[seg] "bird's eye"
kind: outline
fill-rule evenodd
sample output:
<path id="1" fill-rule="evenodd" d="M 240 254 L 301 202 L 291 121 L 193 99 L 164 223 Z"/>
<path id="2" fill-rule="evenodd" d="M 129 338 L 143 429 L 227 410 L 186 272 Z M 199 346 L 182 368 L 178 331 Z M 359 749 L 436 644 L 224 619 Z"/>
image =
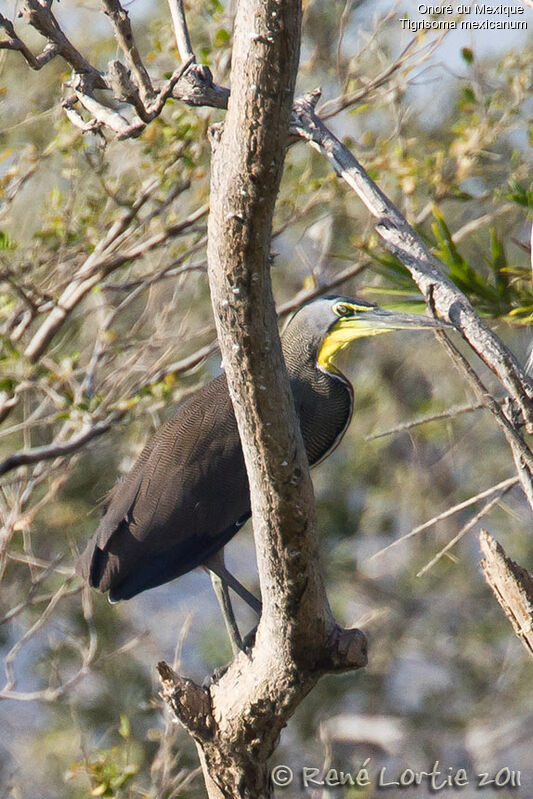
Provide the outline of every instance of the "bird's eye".
<path id="1" fill-rule="evenodd" d="M 339 317 L 352 316 L 354 315 L 354 311 L 350 306 L 345 303 L 340 302 L 336 304 L 333 308 L 334 313 Z"/>

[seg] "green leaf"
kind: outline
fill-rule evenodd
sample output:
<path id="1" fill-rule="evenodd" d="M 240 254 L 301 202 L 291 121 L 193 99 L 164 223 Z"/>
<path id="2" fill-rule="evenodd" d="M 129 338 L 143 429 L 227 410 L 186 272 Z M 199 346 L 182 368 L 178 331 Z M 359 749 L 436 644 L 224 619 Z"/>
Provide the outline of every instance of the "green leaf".
<path id="1" fill-rule="evenodd" d="M 17 386 L 17 381 L 12 378 L 7 377 L 0 379 L 0 392 L 10 392 Z"/>
<path id="2" fill-rule="evenodd" d="M 485 309 L 491 311 L 500 310 L 500 297 L 498 291 L 490 285 L 485 276 L 475 269 L 471 265 L 458 251 L 440 208 L 435 205 L 433 211 L 435 222 L 430 226 L 438 245 L 433 248 L 435 253 L 449 268 L 450 277 L 458 287 L 468 295 L 476 297 L 483 302 Z"/>
<path id="3" fill-rule="evenodd" d="M 461 55 L 464 61 L 468 64 L 472 64 L 474 60 L 474 56 L 473 51 L 469 48 L 464 46 L 461 50 Z"/>
<path id="4" fill-rule="evenodd" d="M 200 62 L 205 65 L 209 65 L 210 62 L 211 48 L 207 46 L 205 46 L 200 48 Z"/>
<path id="5" fill-rule="evenodd" d="M 222 47 L 228 44 L 230 40 L 230 34 L 228 30 L 224 28 L 221 28 L 216 31 L 213 42 L 214 46 L 218 48 Z"/>
<path id="6" fill-rule="evenodd" d="M 500 296 L 500 300 L 505 311 L 507 309 L 511 301 L 509 285 L 509 278 L 507 270 L 508 263 L 504 247 L 503 239 L 499 237 L 494 226 L 489 229 L 491 249 L 491 257 L 490 266 L 494 274 L 496 288 Z"/>
<path id="7" fill-rule="evenodd" d="M 207 12 L 210 16 L 214 16 L 223 12 L 224 10 L 224 5 L 218 0 L 210 0 L 207 4 Z"/>
<path id="8" fill-rule="evenodd" d="M 124 739 L 128 739 L 131 735 L 131 728 L 129 719 L 126 714 L 121 714 L 120 719 L 119 733 Z"/>
<path id="9" fill-rule="evenodd" d="M 477 100 L 474 90 L 468 86 L 464 86 L 461 93 L 461 98 L 459 103 L 462 108 L 466 105 L 476 104 Z"/>
<path id="10" fill-rule="evenodd" d="M 16 248 L 16 243 L 12 240 L 7 232 L 0 230 L 0 250 L 11 250 Z"/>
<path id="11" fill-rule="evenodd" d="M 504 195 L 505 198 L 521 206 L 528 208 L 533 208 L 533 181 L 528 185 L 513 179 L 508 181 L 508 188 Z"/>

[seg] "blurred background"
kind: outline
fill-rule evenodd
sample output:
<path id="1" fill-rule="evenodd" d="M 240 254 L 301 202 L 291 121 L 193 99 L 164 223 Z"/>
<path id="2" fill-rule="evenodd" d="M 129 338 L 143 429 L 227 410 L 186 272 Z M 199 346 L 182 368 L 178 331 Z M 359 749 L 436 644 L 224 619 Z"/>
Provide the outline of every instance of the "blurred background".
<path id="1" fill-rule="evenodd" d="M 138 139 L 119 141 L 78 131 L 59 107 L 68 68 L 57 58 L 35 74 L 17 53 L 0 50 L 0 460 L 23 448 L 63 444 L 89 434 L 70 454 L 11 470 L 0 479 L 1 546 L 0 653 L 6 680 L 0 695 L 0 796 L 15 799 L 75 799 L 90 796 L 195 799 L 205 794 L 194 745 L 163 707 L 154 665 L 163 658 L 200 683 L 231 658 L 231 652 L 207 575 L 200 570 L 116 606 L 81 585 L 71 569 L 97 524 L 103 500 L 117 478 L 128 472 L 147 439 L 182 399 L 220 371 L 207 285 L 205 251 L 209 172 L 208 127 L 224 113 L 170 102 Z M 355 386 L 355 417 L 339 449 L 313 472 L 321 534 L 320 549 L 330 600 L 341 625 L 363 627 L 370 640 L 369 666 L 358 673 L 322 679 L 285 730 L 272 763 L 290 765 L 295 779 L 276 796 L 380 796 L 376 781 L 382 766 L 392 781 L 407 768 L 430 771 L 437 759 L 445 777 L 464 767 L 469 778 L 461 797 L 533 797 L 533 721 L 532 664 L 480 574 L 478 532 L 483 525 L 523 567 L 533 569 L 532 515 L 518 486 L 495 490 L 387 550 L 390 545 L 434 517 L 514 476 L 512 456 L 488 412 L 480 408 L 434 336 L 418 331 L 355 342 L 338 361 Z M 449 274 L 524 364 L 529 356 L 533 307 L 529 242 L 533 188 L 531 180 L 533 12 L 525 8 L 526 30 L 409 32 L 399 19 L 423 19 L 415 3 L 306 2 L 298 94 L 322 86 L 321 113 L 443 261 Z M 394 309 L 422 310 L 420 297 L 406 270 L 380 246 L 367 212 L 318 155 L 302 144 L 290 146 L 274 226 L 272 275 L 279 308 L 294 307 L 317 292 L 352 294 Z M 222 85 L 229 85 L 233 3 L 186 3 L 194 50 Z M 154 77 L 169 76 L 178 61 L 166 4 L 136 0 L 127 6 L 146 65 Z M 101 70 L 118 52 L 109 23 L 96 0 L 53 7 L 74 44 Z M 51 338 L 35 350 L 51 307 L 83 266 L 94 279 Z M 229 568 L 254 591 L 258 591 L 251 523 L 226 547 Z M 302 766 L 356 773 L 365 761 L 371 783 L 364 788 L 301 786 Z M 420 799 L 433 795 L 426 783 L 417 788 L 388 788 L 389 795 Z M 478 359 L 465 353 L 497 398 L 503 392 Z M 19 20 L 16 30 L 35 53 L 44 43 Z M 252 612 L 234 600 L 243 631 L 254 625 Z M 466 524 L 470 527 L 455 547 L 428 564 Z M 501 781 L 478 790 L 476 776 L 484 771 Z M 0 12 L 13 20 L 20 5 L 0 0 Z"/>

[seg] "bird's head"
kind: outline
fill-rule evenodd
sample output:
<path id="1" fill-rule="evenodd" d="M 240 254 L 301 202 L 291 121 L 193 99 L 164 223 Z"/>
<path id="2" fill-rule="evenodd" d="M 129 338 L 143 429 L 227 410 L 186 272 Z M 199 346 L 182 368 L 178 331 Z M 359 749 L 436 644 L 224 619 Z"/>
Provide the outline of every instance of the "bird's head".
<path id="1" fill-rule="evenodd" d="M 411 330 L 427 328 L 437 329 L 449 325 L 445 322 L 426 316 L 386 310 L 361 300 L 344 296 L 326 296 L 310 302 L 297 311 L 288 324 L 292 327 L 294 323 L 300 328 L 315 351 L 317 363 L 324 369 L 331 372 L 336 372 L 332 362 L 335 355 L 355 339 L 373 336 L 396 330 Z"/>

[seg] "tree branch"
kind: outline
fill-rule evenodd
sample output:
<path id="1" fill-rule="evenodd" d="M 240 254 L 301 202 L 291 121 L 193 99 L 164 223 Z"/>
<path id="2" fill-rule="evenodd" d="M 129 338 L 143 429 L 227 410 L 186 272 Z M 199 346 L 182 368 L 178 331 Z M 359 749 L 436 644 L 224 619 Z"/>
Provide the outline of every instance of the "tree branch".
<path id="1" fill-rule="evenodd" d="M 368 560 L 371 560 L 378 558 L 395 547 L 417 535 L 433 526 L 438 522 L 450 517 L 485 498 L 490 497 L 497 493 L 500 497 L 506 491 L 518 484 L 519 478 L 515 476 L 502 481 L 479 493 L 441 512 L 427 521 L 415 527 L 407 533 L 396 539 L 386 546 L 374 553 Z"/>
<path id="2" fill-rule="evenodd" d="M 451 407 L 447 410 L 441 412 L 418 417 L 402 423 L 400 423 L 391 428 L 383 429 L 365 436 L 365 441 L 370 441 L 399 433 L 430 423 L 446 419 L 452 419 L 462 414 L 468 413 L 482 409 L 486 407 L 483 402 L 476 402 L 464 405 Z"/>
<path id="3" fill-rule="evenodd" d="M 102 0 L 106 14 L 110 17 L 118 44 L 122 50 L 132 76 L 120 61 L 112 61 L 106 76 L 89 63 L 64 34 L 48 3 L 42 3 L 38 0 L 25 0 L 21 14 L 29 25 L 48 40 L 42 53 L 36 57 L 17 35 L 12 22 L 0 13 L 0 27 L 6 31 L 7 38 L 0 42 L 0 49 L 19 51 L 32 69 L 39 70 L 57 55 L 61 55 L 74 71 L 74 77 L 67 85 L 74 90 L 61 104 L 70 121 L 83 132 L 96 131 L 105 126 L 115 133 L 119 140 L 139 136 L 147 124 L 160 114 L 170 96 L 192 106 L 227 107 L 229 90 L 215 85 L 209 67 L 196 63 L 190 43 L 181 0 L 169 0 L 179 48 L 183 63 L 168 80 L 155 88 L 135 43 L 128 13 L 118 0 Z M 137 114 L 130 120 L 94 96 L 94 89 L 110 89 L 116 99 L 133 107 Z M 91 120 L 84 119 L 75 107 L 78 102 L 91 114 Z"/>
<path id="4" fill-rule="evenodd" d="M 336 625 L 328 604 L 318 564 L 314 502 L 306 456 L 283 361 L 270 279 L 269 260 L 273 210 L 282 172 L 298 58 L 301 7 L 298 0 L 240 0 L 236 17 L 232 67 L 232 102 L 213 155 L 208 250 L 208 270 L 217 331 L 244 452 L 249 479 L 263 607 L 263 613 L 250 654 L 240 653 L 219 680 L 210 687 L 204 729 L 194 716 L 173 707 L 202 748 L 205 768 L 224 796 L 268 797 L 270 793 L 266 764 L 281 730 L 298 704 L 324 672 L 352 669 L 366 664 L 366 639 L 359 630 L 342 630 Z M 191 690 L 180 681 L 179 697 Z M 205 735 L 208 717 L 214 721 Z"/>
<path id="5" fill-rule="evenodd" d="M 142 132 L 145 126 L 141 120 L 136 118 L 131 122 L 125 117 L 117 111 L 99 102 L 91 92 L 76 88 L 75 95 L 78 100 L 81 104 L 92 116 L 98 126 L 105 125 L 116 133 L 118 139 L 134 138 Z"/>
<path id="6" fill-rule="evenodd" d="M 488 390 L 462 354 L 442 331 L 436 331 L 437 336 L 457 368 L 466 379 L 480 401 L 491 411 L 497 424 L 502 431 L 510 447 L 523 491 L 532 509 L 533 509 L 533 454 L 520 433 L 504 412 L 499 404 Z"/>
<path id="7" fill-rule="evenodd" d="M 178 51 L 181 59 L 183 63 L 191 62 L 196 60 L 192 48 L 182 0 L 168 0 L 169 9 L 171 14 Z"/>
<path id="8" fill-rule="evenodd" d="M 0 41 L 0 49 L 10 49 L 20 52 L 30 67 L 35 70 L 38 71 L 58 54 L 59 50 L 55 43 L 49 42 L 40 55 L 36 56 L 30 50 L 16 34 L 12 22 L 0 13 L 0 27 L 6 31 L 8 39 Z"/>
<path id="9" fill-rule="evenodd" d="M 23 450 L 12 454 L 0 462 L 0 476 L 23 465 L 28 465 L 69 455 L 81 449 L 86 443 L 105 433 L 124 416 L 125 412 L 115 411 L 106 420 L 92 424 L 81 432 L 67 441 L 53 442 L 51 444 Z"/>
<path id="10" fill-rule="evenodd" d="M 508 557 L 499 542 L 492 538 L 486 530 L 482 530 L 479 536 L 480 545 L 484 556 L 481 565 L 485 579 L 491 588 L 505 614 L 511 623 L 515 632 L 530 655 L 533 656 L 533 576 L 523 568 Z"/>
<path id="11" fill-rule="evenodd" d="M 512 488 L 512 484 L 500 488 L 498 492 L 482 506 L 478 512 L 464 525 L 461 528 L 445 546 L 441 548 L 437 554 L 417 572 L 417 577 L 423 576 L 472 529 L 476 526 L 478 522 L 492 510 L 500 501 L 505 494 Z"/>
<path id="12" fill-rule="evenodd" d="M 66 62 L 71 66 L 75 73 L 83 77 L 85 85 L 91 88 L 107 89 L 107 85 L 101 73 L 86 60 L 65 35 L 50 8 L 49 3 L 42 3 L 37 0 L 24 0 L 21 14 L 29 25 L 39 32 L 42 36 L 48 40 L 48 46 L 54 49 L 54 55 L 61 55 Z M 36 67 L 28 61 L 33 68 L 40 68 L 43 64 Z"/>
<path id="13" fill-rule="evenodd" d="M 131 71 L 137 87 L 140 93 L 140 99 L 145 106 L 152 102 L 155 94 L 151 79 L 143 63 L 134 39 L 128 13 L 122 6 L 119 0 L 102 0 L 105 12 L 112 22 L 116 39 L 125 56 L 128 65 Z"/>
<path id="14" fill-rule="evenodd" d="M 127 262 L 134 260 L 165 243 L 168 239 L 178 235 L 193 224 L 207 212 L 207 206 L 203 206 L 180 222 L 173 225 L 130 248 L 116 251 L 117 239 L 139 209 L 139 201 L 136 206 L 125 214 L 113 225 L 104 239 L 94 250 L 74 278 L 63 291 L 54 308 L 33 336 L 25 351 L 25 356 L 32 362 L 37 361 L 70 314 L 88 292 L 107 275 Z"/>

